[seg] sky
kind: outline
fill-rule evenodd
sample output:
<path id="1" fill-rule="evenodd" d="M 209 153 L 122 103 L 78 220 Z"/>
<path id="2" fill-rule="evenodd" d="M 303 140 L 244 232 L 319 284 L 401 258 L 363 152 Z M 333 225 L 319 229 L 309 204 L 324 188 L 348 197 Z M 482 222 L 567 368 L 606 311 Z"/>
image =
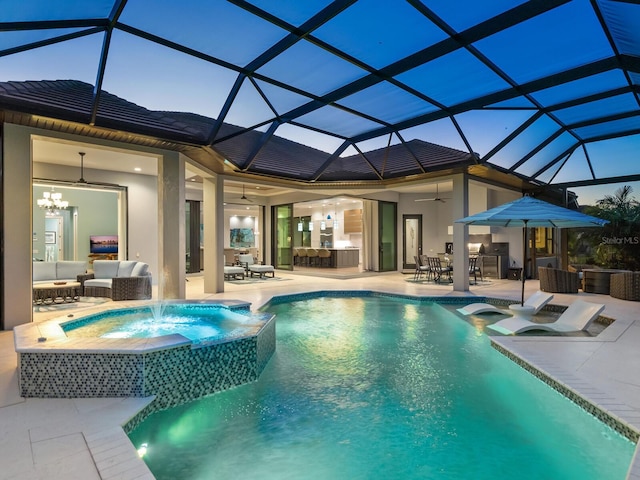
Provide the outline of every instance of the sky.
<path id="1" fill-rule="evenodd" d="M 614 195 L 616 190 L 626 185 L 630 185 L 632 189 L 631 197 L 640 200 L 640 182 L 627 182 L 623 183 L 616 183 L 603 185 L 574 188 L 570 188 L 568 189 L 578 195 L 578 204 L 582 206 L 587 205 L 595 205 L 597 201 L 603 198 L 607 195 Z"/>

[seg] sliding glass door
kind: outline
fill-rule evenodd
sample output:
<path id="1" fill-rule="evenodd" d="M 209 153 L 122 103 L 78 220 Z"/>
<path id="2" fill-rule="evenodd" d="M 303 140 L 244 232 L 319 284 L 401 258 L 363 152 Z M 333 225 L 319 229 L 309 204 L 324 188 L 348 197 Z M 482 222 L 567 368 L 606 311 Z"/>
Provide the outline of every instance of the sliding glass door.
<path id="1" fill-rule="evenodd" d="M 293 253 L 292 249 L 293 231 L 293 204 L 287 204 L 272 207 L 272 233 L 273 237 L 272 242 L 273 247 L 272 256 L 275 268 L 293 270 Z"/>

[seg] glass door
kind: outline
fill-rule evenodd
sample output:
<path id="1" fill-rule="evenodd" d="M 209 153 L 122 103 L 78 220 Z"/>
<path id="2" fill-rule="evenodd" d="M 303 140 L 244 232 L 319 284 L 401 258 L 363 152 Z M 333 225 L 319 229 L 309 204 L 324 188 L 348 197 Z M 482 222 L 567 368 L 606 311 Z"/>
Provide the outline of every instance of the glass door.
<path id="1" fill-rule="evenodd" d="M 378 218 L 379 226 L 379 271 L 392 271 L 397 270 L 397 233 L 396 229 L 397 221 L 397 203 L 379 201 L 379 206 Z"/>
<path id="2" fill-rule="evenodd" d="M 292 270 L 293 266 L 293 253 L 292 249 L 293 231 L 293 204 L 287 204 L 272 207 L 272 233 L 273 237 L 272 242 L 273 248 L 272 257 L 274 260 L 274 266 L 281 269 Z"/>
<path id="3" fill-rule="evenodd" d="M 419 215 L 403 215 L 403 269 L 411 269 L 415 270 L 416 266 L 414 257 L 422 254 L 422 215 L 418 214 Z"/>

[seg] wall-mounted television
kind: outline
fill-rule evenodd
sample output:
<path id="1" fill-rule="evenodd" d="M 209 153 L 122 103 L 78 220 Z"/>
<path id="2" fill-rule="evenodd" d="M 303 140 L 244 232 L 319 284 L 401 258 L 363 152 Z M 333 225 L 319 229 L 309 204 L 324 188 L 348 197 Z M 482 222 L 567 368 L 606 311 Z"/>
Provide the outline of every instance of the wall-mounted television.
<path id="1" fill-rule="evenodd" d="M 118 235 L 90 235 L 90 254 L 113 254 L 118 253 Z"/>

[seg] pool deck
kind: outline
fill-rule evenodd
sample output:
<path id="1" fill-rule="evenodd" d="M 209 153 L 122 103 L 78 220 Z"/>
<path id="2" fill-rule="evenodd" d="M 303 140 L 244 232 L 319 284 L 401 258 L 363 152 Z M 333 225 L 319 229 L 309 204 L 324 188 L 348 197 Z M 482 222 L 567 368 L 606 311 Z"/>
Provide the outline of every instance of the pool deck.
<path id="1" fill-rule="evenodd" d="M 0 471 L 0 479 L 90 480 L 95 479 L 153 479 L 152 475 L 120 427 L 148 403 L 151 399 L 129 398 L 105 399 L 24 399 L 19 394 L 13 331 L 0 332 L 0 455 L 3 467 Z M 577 294 L 555 294 L 553 304 L 568 305 L 577 298 L 607 305 L 602 314 L 617 320 L 596 337 L 547 336 L 495 337 L 500 345 L 587 399 L 613 414 L 636 431 L 640 430 L 640 323 L 637 313 L 638 303 L 616 299 L 608 296 L 581 292 Z M 470 287 L 470 292 L 453 292 L 451 286 L 412 282 L 413 275 L 403 275 L 399 273 L 347 275 L 343 278 L 311 276 L 277 271 L 276 278 L 242 284 L 225 283 L 225 292 L 221 294 L 204 294 L 202 276 L 190 276 L 186 286 L 188 299 L 236 299 L 251 302 L 255 310 L 274 296 L 321 290 L 368 290 L 422 296 L 483 296 L 516 300 L 520 298 L 520 281 L 495 280 Z M 33 314 L 35 323 L 70 313 L 51 308 L 50 312 Z M 628 479 L 640 480 L 640 461 L 636 448 L 636 459 L 629 471 Z M 120 307 L 139 304 L 141 302 L 118 302 L 92 307 L 86 311 L 100 310 L 113 305 Z M 526 281 L 525 299 L 538 289 L 538 281 Z"/>

